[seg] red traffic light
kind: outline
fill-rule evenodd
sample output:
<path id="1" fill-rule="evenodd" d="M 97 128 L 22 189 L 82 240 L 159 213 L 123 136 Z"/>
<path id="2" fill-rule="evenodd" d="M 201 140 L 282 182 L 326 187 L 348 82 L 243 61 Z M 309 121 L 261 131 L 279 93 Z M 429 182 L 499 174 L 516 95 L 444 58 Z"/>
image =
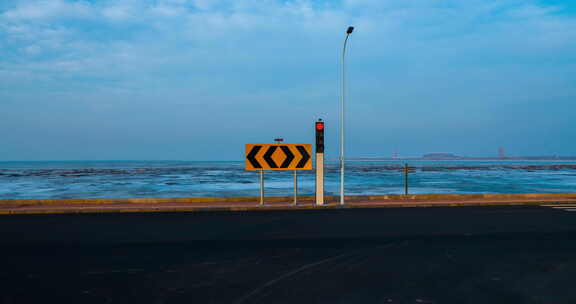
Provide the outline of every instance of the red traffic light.
<path id="1" fill-rule="evenodd" d="M 320 131 L 324 130 L 324 123 L 322 122 L 316 122 L 316 130 Z"/>

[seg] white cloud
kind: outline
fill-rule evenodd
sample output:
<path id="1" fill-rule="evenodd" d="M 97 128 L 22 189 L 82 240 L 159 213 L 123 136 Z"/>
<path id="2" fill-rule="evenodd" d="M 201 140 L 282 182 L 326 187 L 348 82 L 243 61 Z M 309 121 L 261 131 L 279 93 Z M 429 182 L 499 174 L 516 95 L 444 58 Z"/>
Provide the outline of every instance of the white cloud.
<path id="1" fill-rule="evenodd" d="M 517 8 L 518 9 L 513 9 L 508 12 L 509 15 L 516 18 L 524 18 L 522 19 L 531 18 L 546 17 L 560 10 L 559 8 L 550 6 L 544 7 L 531 4 L 527 4 L 529 5 L 524 5 Z"/>
<path id="2" fill-rule="evenodd" d="M 81 82 L 84 90 L 86 79 L 94 79 L 94 87 L 148 87 L 173 84 L 183 77 L 197 78 L 206 85 L 219 82 L 214 75 L 234 75 L 240 69 L 284 70 L 334 66 L 344 29 L 350 24 L 357 26 L 350 52 L 367 62 L 380 62 L 394 59 L 429 66 L 433 64 L 467 64 L 474 58 L 485 56 L 488 63 L 499 57 L 514 61 L 514 53 L 533 57 L 527 61 L 537 65 L 537 56 L 551 56 L 575 48 L 576 21 L 573 17 L 556 15 L 554 7 L 539 6 L 530 0 L 423 1 L 419 0 L 346 0 L 340 5 L 314 1 L 184 0 L 142 1 L 131 0 L 101 1 L 30 0 L 16 3 L 0 14 L 0 39 L 9 43 L 0 48 L 0 68 L 5 71 L 25 70 L 44 79 L 73 83 Z M 30 76 L 25 76 L 21 82 L 30 82 Z"/>
<path id="3" fill-rule="evenodd" d="M 192 1 L 194 6 L 195 7 L 202 10 L 208 10 L 213 8 L 221 3 L 223 1 L 217 0 L 194 0 Z"/>
<path id="4" fill-rule="evenodd" d="M 41 1 L 30 1 L 20 2 L 20 5 L 13 9 L 8 10 L 1 15 L 1 17 L 13 21 L 17 20 L 30 21 L 54 18 L 62 18 L 71 17 L 80 18 L 88 16 L 91 10 L 89 5 L 79 2 L 70 2 L 63 0 L 43 0 Z"/>

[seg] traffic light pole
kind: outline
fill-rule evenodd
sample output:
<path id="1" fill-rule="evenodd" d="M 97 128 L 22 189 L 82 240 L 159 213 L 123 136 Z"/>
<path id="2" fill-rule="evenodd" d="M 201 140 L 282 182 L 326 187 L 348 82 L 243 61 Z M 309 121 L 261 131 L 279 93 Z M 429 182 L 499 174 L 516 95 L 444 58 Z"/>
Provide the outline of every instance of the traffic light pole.
<path id="1" fill-rule="evenodd" d="M 324 122 L 320 119 L 315 123 L 316 141 L 316 201 L 316 205 L 324 205 Z"/>
<path id="2" fill-rule="evenodd" d="M 316 153 L 316 205 L 324 205 L 324 153 Z"/>

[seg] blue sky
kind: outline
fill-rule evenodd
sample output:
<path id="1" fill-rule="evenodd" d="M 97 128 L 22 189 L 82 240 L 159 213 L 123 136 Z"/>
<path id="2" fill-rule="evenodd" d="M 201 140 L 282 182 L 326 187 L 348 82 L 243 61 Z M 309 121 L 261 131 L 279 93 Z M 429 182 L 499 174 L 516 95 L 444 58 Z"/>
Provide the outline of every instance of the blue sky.
<path id="1" fill-rule="evenodd" d="M 576 95 L 576 2 L 555 0 L 345 0 L 341 1 L 271 0 L 155 0 L 75 1 L 63 0 L 0 1 L 0 160 L 86 160 L 129 159 L 242 160 L 245 143 L 268 143 L 280 135 L 289 143 L 313 143 L 313 120 L 323 118 L 327 123 L 327 157 L 337 156 L 339 101 L 339 56 L 346 26 L 354 25 L 348 57 L 347 154 L 352 157 L 390 156 L 395 149 L 402 156 L 417 156 L 427 152 L 451 152 L 462 155 L 496 155 L 498 147 L 504 147 L 509 155 L 576 155 L 575 129 Z"/>

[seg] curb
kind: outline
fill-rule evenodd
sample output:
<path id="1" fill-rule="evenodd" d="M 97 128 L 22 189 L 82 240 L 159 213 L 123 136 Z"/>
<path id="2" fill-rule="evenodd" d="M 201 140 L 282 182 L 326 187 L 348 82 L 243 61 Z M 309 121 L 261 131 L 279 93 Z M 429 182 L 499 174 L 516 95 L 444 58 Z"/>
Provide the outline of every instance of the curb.
<path id="1" fill-rule="evenodd" d="M 136 207 L 126 206 L 72 206 L 66 205 L 52 206 L 48 209 L 24 208 L 10 208 L 0 209 L 0 215 L 33 214 L 91 214 L 114 213 L 168 213 L 191 212 L 244 212 L 267 211 L 293 211 L 318 210 L 351 209 L 378 209 L 382 208 L 451 207 L 471 207 L 494 206 L 539 206 L 543 204 L 555 203 L 559 206 L 569 203 L 576 204 L 576 199 L 555 200 L 549 199 L 547 200 L 536 200 L 524 201 L 520 200 L 512 201 L 432 201 L 412 202 L 408 203 L 402 202 L 353 202 L 343 206 L 334 203 L 322 206 L 308 205 L 300 205 L 296 206 L 288 205 L 268 205 L 260 206 L 256 204 L 253 206 L 187 206 L 183 205 L 177 206 L 140 206 Z"/>
<path id="2" fill-rule="evenodd" d="M 118 204 L 149 204 L 172 203 L 240 203 L 255 202 L 259 201 L 259 197 L 192 197 L 188 198 L 110 198 L 76 199 L 38 200 L 0 200 L 0 207 L 44 206 L 57 205 L 95 205 Z M 541 199 L 564 200 L 576 200 L 576 193 L 533 193 L 529 194 L 425 194 L 403 195 L 349 196 L 344 197 L 348 201 L 372 201 L 376 200 L 391 201 L 409 201 L 416 202 L 421 201 L 484 200 L 488 199 L 493 200 L 520 200 L 524 199 L 537 200 Z M 290 201 L 294 198 L 291 196 L 287 197 L 267 197 L 265 202 L 283 202 Z M 315 196 L 302 196 L 297 199 L 301 202 L 309 202 L 314 201 Z M 338 196 L 326 196 L 325 199 L 328 203 L 337 201 Z"/>

